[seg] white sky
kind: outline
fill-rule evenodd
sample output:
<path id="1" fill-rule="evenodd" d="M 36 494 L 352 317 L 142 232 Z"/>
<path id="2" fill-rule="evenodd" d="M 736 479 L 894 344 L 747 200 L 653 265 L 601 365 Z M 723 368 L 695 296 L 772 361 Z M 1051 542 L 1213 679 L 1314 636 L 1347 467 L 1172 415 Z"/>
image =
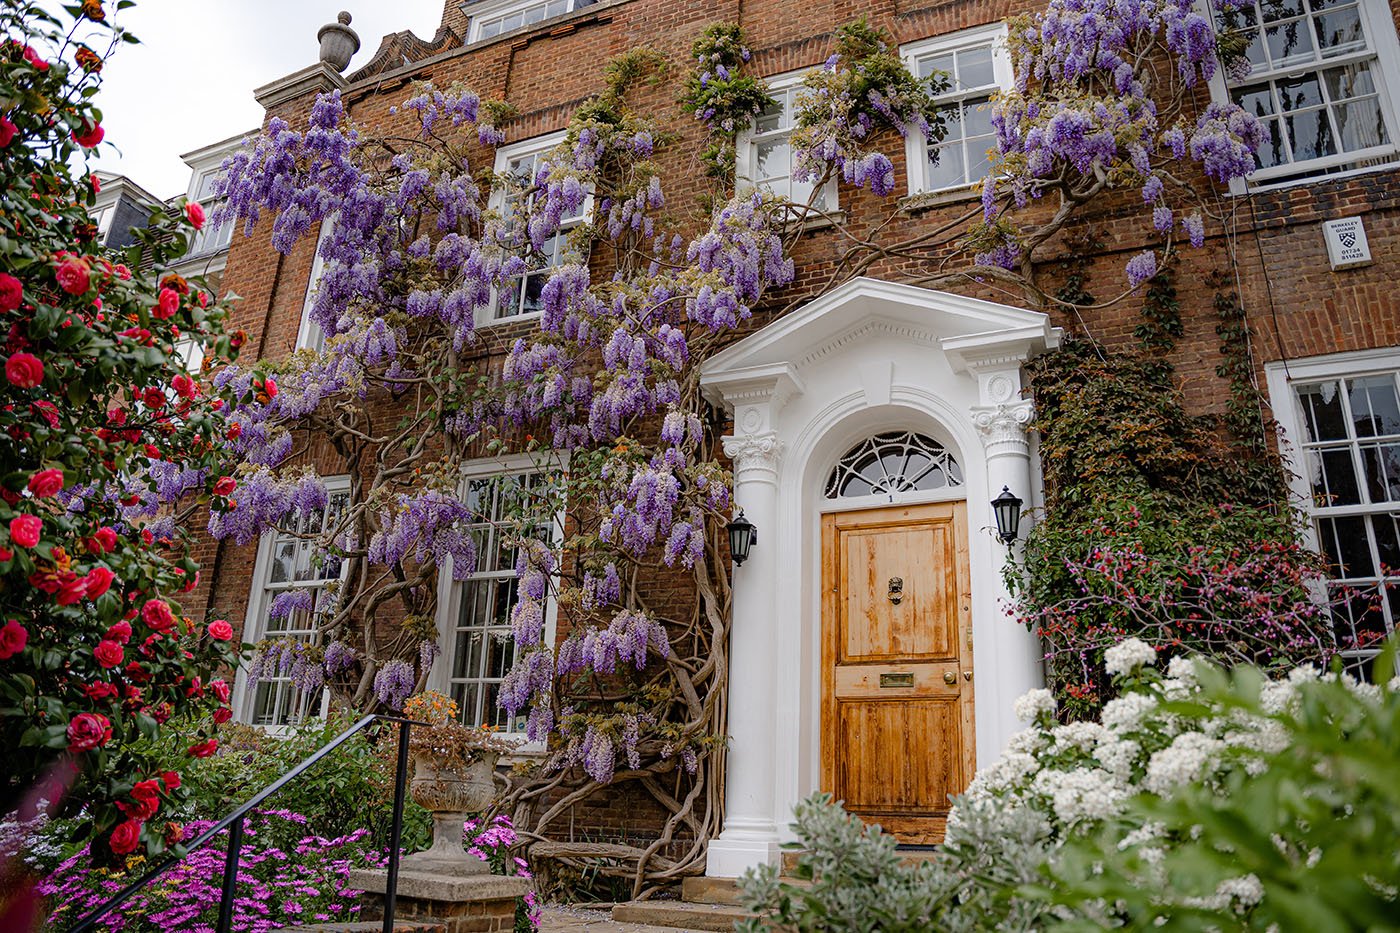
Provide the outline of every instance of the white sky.
<path id="1" fill-rule="evenodd" d="M 430 40 L 439 25 L 444 0 L 139 0 L 136 7 L 122 11 L 121 23 L 143 41 L 141 45 L 123 44 L 104 67 L 102 90 L 96 101 L 103 112 L 106 138 L 92 167 L 126 175 L 155 195 L 164 199 L 185 192 L 190 173 L 178 155 L 259 127 L 264 113 L 252 96 L 253 89 L 316 62 L 319 50 L 315 33 L 344 9 L 350 12 L 362 45 L 345 74 L 366 65 L 385 34 L 409 29 L 422 38 Z M 116 2 L 105 3 L 111 17 Z"/>

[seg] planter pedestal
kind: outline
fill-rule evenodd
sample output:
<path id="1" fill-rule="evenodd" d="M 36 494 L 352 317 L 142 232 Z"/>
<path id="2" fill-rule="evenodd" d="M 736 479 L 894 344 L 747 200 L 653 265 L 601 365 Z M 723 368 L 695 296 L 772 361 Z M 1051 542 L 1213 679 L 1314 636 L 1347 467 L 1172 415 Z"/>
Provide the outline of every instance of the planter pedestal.
<path id="1" fill-rule="evenodd" d="M 395 915 L 398 920 L 433 923 L 445 927 L 445 933 L 509 933 L 514 927 L 516 900 L 531 888 L 527 879 L 478 873 L 455 875 L 413 869 L 404 861 L 398 877 Z M 387 881 L 387 872 L 355 869 L 349 873 L 348 886 L 365 890 L 367 902 L 361 919 L 382 919 Z"/>

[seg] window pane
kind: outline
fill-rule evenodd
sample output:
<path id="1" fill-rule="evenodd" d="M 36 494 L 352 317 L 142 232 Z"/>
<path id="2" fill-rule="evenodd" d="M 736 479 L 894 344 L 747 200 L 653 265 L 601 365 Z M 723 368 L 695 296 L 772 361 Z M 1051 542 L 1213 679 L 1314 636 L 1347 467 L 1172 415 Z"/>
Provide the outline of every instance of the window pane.
<path id="1" fill-rule="evenodd" d="M 968 137 L 975 136 L 989 136 L 993 134 L 993 128 L 991 120 L 992 110 L 990 103 L 990 97 L 981 97 L 963 101 L 963 135 Z"/>
<path id="2" fill-rule="evenodd" d="M 966 179 L 961 145 L 956 143 L 933 148 L 930 152 L 927 177 L 929 190 L 935 190 L 962 184 Z"/>
<path id="3" fill-rule="evenodd" d="M 1284 111 L 1292 111 L 1317 106 L 1323 103 L 1321 88 L 1316 74 L 1310 74 L 1297 79 L 1277 82 L 1279 100 Z"/>
<path id="4" fill-rule="evenodd" d="M 1324 56 L 1340 55 L 1364 49 L 1366 45 L 1358 8 L 1351 8 L 1319 15 L 1314 18 L 1319 48 Z"/>
<path id="5" fill-rule="evenodd" d="M 960 88 L 969 89 L 993 85 L 995 81 L 991 46 L 983 46 L 978 48 L 959 51 L 957 57 L 958 80 Z"/>
<path id="6" fill-rule="evenodd" d="M 1371 502 L 1389 502 L 1400 501 L 1400 442 L 1381 445 L 1363 445 L 1360 450 L 1366 479 Z"/>
<path id="7" fill-rule="evenodd" d="M 1297 387 L 1298 396 L 1302 405 L 1309 442 L 1314 442 L 1338 439 L 1345 439 L 1348 435 L 1337 382 L 1332 381 Z"/>
<path id="8" fill-rule="evenodd" d="M 568 4 L 567 0 L 553 0 L 548 5 L 547 12 L 547 16 L 551 18 L 568 12 Z"/>
<path id="9" fill-rule="evenodd" d="M 498 19 L 483 24 L 480 35 L 481 39 L 489 39 L 500 33 L 501 25 L 501 21 Z"/>
<path id="10" fill-rule="evenodd" d="M 1334 111 L 1343 150 L 1350 152 L 1387 144 L 1389 140 L 1378 97 L 1340 105 Z"/>
<path id="11" fill-rule="evenodd" d="M 755 125 L 755 131 L 760 134 L 778 131 L 782 126 L 782 106 L 780 101 L 776 106 L 767 109 L 756 118 Z"/>
<path id="12" fill-rule="evenodd" d="M 1363 437 L 1370 437 L 1400 434 L 1400 400 L 1397 396 L 1395 380 L 1391 374 L 1348 380 L 1349 398 L 1356 435 Z"/>
<path id="13" fill-rule="evenodd" d="M 1383 574 L 1394 575 L 1400 572 L 1400 513 L 1390 513 L 1373 516 L 1371 520 L 1377 546 L 1377 553 Z M 1400 587 L 1393 587 L 1393 591 L 1400 591 Z"/>
<path id="14" fill-rule="evenodd" d="M 1318 520 L 1319 539 L 1329 564 L 1329 576 L 1340 579 L 1356 579 L 1376 576 L 1376 571 L 1368 540 L 1365 516 L 1345 516 L 1334 518 L 1322 518 Z"/>
<path id="15" fill-rule="evenodd" d="M 952 78 L 954 71 L 954 56 L 951 52 L 921 59 L 918 64 L 918 77 L 926 78 L 935 73 L 943 73 Z"/>
<path id="16" fill-rule="evenodd" d="M 1320 489 L 1315 485 L 1315 490 L 1321 497 L 1317 505 L 1324 507 L 1356 504 L 1360 502 L 1359 490 L 1350 448 L 1334 448 L 1322 450 L 1320 455 L 1324 487 Z"/>
<path id="17" fill-rule="evenodd" d="M 541 6 L 533 7 L 524 12 L 524 23 L 527 25 L 535 23 L 543 20 L 546 13 L 546 6 Z"/>
<path id="18" fill-rule="evenodd" d="M 502 32 L 507 32 L 520 27 L 523 22 L 523 13 L 514 13 L 503 18 L 502 23 Z"/>
<path id="19" fill-rule="evenodd" d="M 768 142 L 761 142 L 757 145 L 756 172 L 756 180 L 760 181 L 772 178 L 786 177 L 789 173 L 790 159 L 790 149 L 787 138 Z"/>
<path id="20" fill-rule="evenodd" d="M 1311 31 L 1306 22 L 1302 20 L 1295 20 L 1285 24 L 1265 27 L 1265 39 L 1270 59 L 1276 69 L 1295 62 L 1314 59 Z"/>
<path id="21" fill-rule="evenodd" d="M 1386 630 L 1383 613 L 1380 606 L 1380 595 L 1377 589 L 1372 588 L 1359 591 L 1340 589 L 1333 593 L 1332 611 L 1335 629 L 1341 648 L 1369 647 L 1384 636 Z"/>
<path id="22" fill-rule="evenodd" d="M 280 541 L 275 544 L 270 579 L 271 583 L 282 583 L 290 581 L 293 571 L 295 561 L 296 543 L 292 541 Z"/>
<path id="23" fill-rule="evenodd" d="M 1276 22 L 1277 20 L 1293 16 L 1300 16 L 1303 12 L 1303 5 L 1302 0 L 1263 0 L 1260 4 L 1264 22 Z"/>

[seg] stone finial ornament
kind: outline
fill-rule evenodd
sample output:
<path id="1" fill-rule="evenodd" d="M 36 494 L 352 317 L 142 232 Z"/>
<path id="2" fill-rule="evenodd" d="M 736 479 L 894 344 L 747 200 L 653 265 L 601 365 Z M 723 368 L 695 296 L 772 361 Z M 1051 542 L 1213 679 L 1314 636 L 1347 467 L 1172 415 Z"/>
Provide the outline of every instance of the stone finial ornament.
<path id="1" fill-rule="evenodd" d="M 348 66 L 351 59 L 360 47 L 360 40 L 357 34 L 349 25 L 353 19 L 348 11 L 341 11 L 338 16 L 338 22 L 324 25 L 318 32 L 317 36 L 320 43 L 319 59 L 328 64 L 338 72 L 343 72 Z"/>

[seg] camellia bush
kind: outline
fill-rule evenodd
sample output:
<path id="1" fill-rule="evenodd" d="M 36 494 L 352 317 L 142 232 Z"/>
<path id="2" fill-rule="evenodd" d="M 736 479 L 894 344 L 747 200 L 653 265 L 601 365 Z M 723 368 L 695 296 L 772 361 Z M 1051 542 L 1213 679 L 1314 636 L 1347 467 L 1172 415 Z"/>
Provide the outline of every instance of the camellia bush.
<path id="1" fill-rule="evenodd" d="M 1135 638 L 1109 648 L 1105 667 L 1121 695 L 1104 705 L 1101 720 L 1057 723 L 1055 698 L 1045 689 L 1018 699 L 1015 711 L 1033 726 L 1015 735 L 997 762 L 977 774 L 967 792 L 954 800 L 946 841 L 921 865 L 905 865 L 892 838 L 846 814 L 826 796 L 802 804 L 795 827 L 804 849 L 796 875 L 811 885 L 791 885 L 769 865 L 741 881 L 748 907 L 791 929 L 817 931 L 1000 931 L 1134 929 L 1196 930 L 1388 929 L 1400 909 L 1400 865 L 1388 841 L 1397 830 L 1393 774 L 1400 752 L 1394 740 L 1400 681 L 1377 686 L 1303 666 L 1274 681 L 1249 664 L 1227 671 L 1205 660 L 1177 657 L 1159 674 L 1155 649 Z M 1375 669 L 1389 677 L 1390 660 Z"/>
<path id="2" fill-rule="evenodd" d="M 211 533 L 247 545 L 271 528 L 312 543 L 316 559 L 344 582 L 280 594 L 269 614 L 295 614 L 314 640 L 270 639 L 258 647 L 252 674 L 282 673 L 304 692 L 327 686 L 344 706 L 396 709 L 424 683 L 438 645 L 439 577 L 464 581 L 484 558 L 517 572 L 509 610 L 515 663 L 500 689 L 499 704 L 550 752 L 536 768 L 515 776 L 504 804 L 532 838 L 545 838 L 579 801 L 623 783 L 666 815 L 656 839 L 645 846 L 614 845 L 599 872 L 631 881 L 634 894 L 694 871 L 720 822 L 723 791 L 714 753 L 724 739 L 730 591 L 725 546 L 731 479 L 716 451 L 720 423 L 701 395 L 697 367 L 761 311 L 782 311 L 884 261 L 948 269 L 917 281 L 942 287 L 984 280 L 1014 285 L 1039 307 L 1050 303 L 1034 275 L 1045 244 L 1093 202 L 1117 189 L 1139 199 L 1162 245 L 1135 258 L 1126 272 L 1128 290 L 1146 281 L 1177 241 L 1200 242 L 1208 214 L 1196 186 L 1247 174 L 1261 135 L 1254 119 L 1233 104 L 1195 110 L 1199 87 L 1228 55 L 1187 0 L 1152 7 L 1059 0 L 1012 28 L 1018 87 L 994 106 L 998 153 L 980 205 L 964 217 L 902 243 L 856 241 L 825 283 L 797 290 L 789 248 L 821 211 L 730 184 L 725 171 L 712 171 L 714 209 L 689 216 L 663 189 L 668 113 L 642 111 L 643 80 L 664 81 L 663 55 L 639 48 L 608 63 L 597 94 L 576 108 L 560 146 L 515 172 L 489 173 L 507 107 L 461 86 L 418 85 L 383 132 L 355 124 L 338 92 L 319 97 L 302 124 L 278 118 L 225 168 L 223 221 L 266 236 L 284 254 L 318 233 L 323 270 L 309 314 L 325 343 L 276 362 L 220 370 L 214 385 L 230 396 L 228 444 L 241 463 L 212 500 Z M 893 193 L 892 152 L 908 132 L 940 133 L 933 95 L 943 79 L 915 80 L 878 30 L 861 21 L 838 31 L 836 52 L 800 95 L 794 139 L 795 177 L 819 185 L 832 178 L 884 197 Z M 748 79 L 742 34 L 720 24 L 700 37 L 681 105 L 708 127 L 714 160 L 767 98 L 761 82 Z M 501 485 L 502 516 L 488 515 L 481 502 L 496 494 L 467 477 L 466 461 L 505 456 L 534 462 L 535 477 Z M 328 510 L 328 491 L 300 454 L 311 435 L 331 445 L 350 481 L 343 507 Z M 500 355 L 475 328 L 499 303 L 541 313 Z M 549 843 L 553 857 L 578 868 L 597 852 L 591 844 Z M 545 639 L 548 606 L 570 634 L 557 648 Z M 488 521 L 502 547 L 478 553 Z"/>
<path id="3" fill-rule="evenodd" d="M 99 861 L 178 844 L 184 830 L 162 817 L 184 794 L 179 768 L 159 768 L 144 751 L 171 718 L 202 721 L 183 758 L 206 756 L 216 747 L 207 726 L 228 718 L 229 684 L 218 676 L 238 661 L 229 623 L 185 618 L 179 600 L 198 580 L 182 521 L 220 480 L 217 449 L 226 434 L 225 400 L 211 394 L 186 361 L 201 356 L 214 364 L 231 356 L 235 341 L 221 332 L 225 311 L 203 285 L 163 272 L 205 220 L 201 206 L 189 202 L 171 216 L 158 210 L 128 255 L 104 254 L 90 210 L 99 183 L 82 166 L 104 135 L 94 97 L 105 56 L 127 35 L 111 26 L 101 3 L 86 2 L 69 30 L 33 3 L 5 4 L 0 15 L 0 184 L 0 305 L 4 378 L 0 383 L 0 742 L 6 750 L 3 811 L 40 798 L 86 816 L 79 826 Z"/>

